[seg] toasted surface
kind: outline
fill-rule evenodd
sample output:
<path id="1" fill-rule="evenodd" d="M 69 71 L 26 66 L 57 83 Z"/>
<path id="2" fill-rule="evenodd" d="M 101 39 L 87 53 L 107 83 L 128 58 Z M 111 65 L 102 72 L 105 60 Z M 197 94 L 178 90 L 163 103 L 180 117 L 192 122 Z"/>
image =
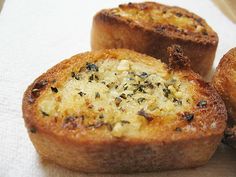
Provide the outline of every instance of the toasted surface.
<path id="1" fill-rule="evenodd" d="M 99 12 L 95 15 L 93 23 L 91 43 L 92 49 L 117 48 L 126 48 L 133 49 L 139 52 L 148 54 L 161 59 L 166 63 L 168 58 L 166 54 L 166 48 L 173 44 L 179 44 L 184 50 L 187 56 L 191 59 L 191 63 L 193 70 L 205 76 L 211 68 L 214 58 L 215 52 L 218 42 L 218 36 L 206 22 L 200 17 L 184 9 L 177 7 L 168 6 L 153 2 L 146 2 L 142 3 L 132 3 L 120 5 L 118 8 L 106 9 Z"/>
<path id="2" fill-rule="evenodd" d="M 76 55 L 70 59 L 60 63 L 35 80 L 25 93 L 23 103 L 23 114 L 30 137 L 38 152 L 45 158 L 53 161 L 63 166 L 73 169 L 90 172 L 118 172 L 149 171 L 197 166 L 206 163 L 214 152 L 220 140 L 225 127 L 226 116 L 224 104 L 215 91 L 210 85 L 201 80 L 200 76 L 187 69 L 181 70 L 174 68 L 169 68 L 158 60 L 135 52 L 123 49 L 105 50 Z M 182 153 L 174 154 L 174 150 Z M 178 161 L 180 164 L 172 164 Z"/>
<path id="3" fill-rule="evenodd" d="M 233 48 L 226 53 L 221 60 L 217 68 L 212 80 L 213 85 L 216 89 L 225 103 L 229 118 L 228 125 L 229 126 L 225 132 L 225 136 L 223 140 L 223 142 L 232 146 L 236 148 L 236 48 Z"/>
<path id="4" fill-rule="evenodd" d="M 224 55 L 219 64 L 213 77 L 213 84 L 216 89 L 221 96 L 226 105 L 226 106 L 228 113 L 229 118 L 235 123 L 236 123 L 236 48 L 233 48 Z"/>

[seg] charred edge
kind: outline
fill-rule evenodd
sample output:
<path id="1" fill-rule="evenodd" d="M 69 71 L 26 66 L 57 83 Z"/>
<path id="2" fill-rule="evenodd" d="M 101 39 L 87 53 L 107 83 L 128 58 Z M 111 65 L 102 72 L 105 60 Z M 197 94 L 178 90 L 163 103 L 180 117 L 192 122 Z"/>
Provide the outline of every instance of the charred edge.
<path id="1" fill-rule="evenodd" d="M 31 93 L 28 99 L 29 103 L 34 103 L 35 100 L 38 96 L 39 98 L 40 92 L 44 87 L 45 89 L 45 87 L 48 83 L 48 81 L 44 80 L 42 80 L 34 84 L 33 89 L 32 87 Z"/>
<path id="2" fill-rule="evenodd" d="M 190 68 L 190 61 L 188 57 L 184 55 L 182 48 L 178 45 L 175 44 L 167 48 L 167 50 L 169 57 L 169 66 L 171 69 L 178 70 L 182 69 L 187 70 L 191 69 Z"/>

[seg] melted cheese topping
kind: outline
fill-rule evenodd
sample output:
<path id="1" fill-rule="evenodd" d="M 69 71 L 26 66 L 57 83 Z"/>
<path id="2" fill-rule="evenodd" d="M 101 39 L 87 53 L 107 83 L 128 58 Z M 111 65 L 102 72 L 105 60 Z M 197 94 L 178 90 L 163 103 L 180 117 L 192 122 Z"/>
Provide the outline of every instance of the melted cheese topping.
<path id="1" fill-rule="evenodd" d="M 75 129 L 83 127 L 86 128 L 105 128 L 109 129 L 112 135 L 118 137 L 125 135 L 131 135 L 136 133 L 151 122 L 157 120 L 164 119 L 164 123 L 168 123 L 176 121 L 176 115 L 190 109 L 193 101 L 192 91 L 193 87 L 188 81 L 180 80 L 179 76 L 172 73 L 168 73 L 163 64 L 159 69 L 141 63 L 124 60 L 107 59 L 94 63 L 88 63 L 83 67 L 78 70 L 71 71 L 68 75 L 67 80 L 62 84 L 53 86 L 44 92 L 41 98 L 39 99 L 38 110 L 40 112 L 49 119 L 54 117 L 63 120 L 62 128 Z"/>
<path id="2" fill-rule="evenodd" d="M 134 6 L 130 7 L 121 6 L 120 8 L 112 9 L 112 13 L 116 15 L 119 15 L 127 19 L 132 20 L 139 24 L 146 26 L 153 26 L 154 28 L 158 25 L 169 25 L 173 26 L 179 30 L 184 32 L 188 32 L 188 31 L 197 33 L 201 32 L 205 33 L 206 31 L 204 27 L 201 23 L 197 21 L 193 18 L 187 17 L 187 16 L 177 12 L 175 12 L 170 8 L 166 8 L 162 9 L 162 8 L 149 7 L 148 10 L 144 9 L 141 9 Z"/>

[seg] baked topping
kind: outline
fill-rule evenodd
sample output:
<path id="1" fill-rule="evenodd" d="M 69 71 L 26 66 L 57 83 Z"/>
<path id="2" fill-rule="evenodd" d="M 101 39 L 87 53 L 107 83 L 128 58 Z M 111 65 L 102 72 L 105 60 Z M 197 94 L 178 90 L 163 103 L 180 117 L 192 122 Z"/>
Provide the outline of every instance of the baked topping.
<path id="1" fill-rule="evenodd" d="M 203 100 L 202 100 L 198 102 L 197 106 L 200 108 L 206 108 L 207 106 L 207 101 Z"/>
<path id="2" fill-rule="evenodd" d="M 78 68 L 73 68 L 73 71 L 69 71 L 67 79 L 61 83 L 57 85 L 57 82 L 53 83 L 43 94 L 39 99 L 38 109 L 41 115 L 45 120 L 55 118 L 63 120 L 56 122 L 62 123 L 61 127 L 70 130 L 75 130 L 82 127 L 85 129 L 103 129 L 109 131 L 114 136 L 119 137 L 125 135 L 131 135 L 139 131 L 147 125 L 157 122 L 172 124 L 178 119 L 177 115 L 184 115 L 183 122 L 190 123 L 194 117 L 190 110 L 194 108 L 193 101 L 194 86 L 190 83 L 171 71 L 168 71 L 163 65 L 158 69 L 142 63 L 125 60 L 107 59 L 92 63 L 87 63 L 84 67 Z M 201 107 L 205 104 L 201 102 Z M 189 113 L 185 112 L 189 110 Z"/>
<path id="3" fill-rule="evenodd" d="M 28 99 L 29 103 L 33 103 L 34 102 L 36 98 L 40 96 L 40 92 L 48 83 L 48 81 L 44 80 L 42 80 L 34 84 L 33 89 L 32 87 L 31 93 Z"/>
<path id="4" fill-rule="evenodd" d="M 150 26 L 156 30 L 157 31 L 161 32 L 165 29 L 167 29 L 171 31 L 178 31 L 184 34 L 187 34 L 188 32 L 195 33 L 199 33 L 203 35 L 208 35 L 208 32 L 205 27 L 203 21 L 199 18 L 194 17 L 192 14 L 182 10 L 177 10 L 176 7 L 164 6 L 160 6 L 153 3 L 144 3 L 136 4 L 130 3 L 127 5 L 120 5 L 119 8 L 115 8 L 111 10 L 112 14 L 120 16 L 128 20 L 132 20 L 136 23 L 145 26 Z"/>
<path id="5" fill-rule="evenodd" d="M 58 91 L 59 90 L 55 87 L 51 87 L 52 92 L 53 92 L 57 93 Z"/>

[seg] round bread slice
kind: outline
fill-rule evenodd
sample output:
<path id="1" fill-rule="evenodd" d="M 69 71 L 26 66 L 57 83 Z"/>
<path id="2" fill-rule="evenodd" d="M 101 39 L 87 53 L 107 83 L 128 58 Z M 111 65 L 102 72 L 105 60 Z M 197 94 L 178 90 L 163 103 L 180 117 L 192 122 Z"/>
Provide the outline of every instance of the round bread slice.
<path id="1" fill-rule="evenodd" d="M 211 86 L 202 80 L 200 76 L 189 69 L 188 59 L 184 57 L 178 45 L 169 49 L 171 63 L 169 67 L 165 64 L 154 58 L 125 49 L 118 49 L 104 50 L 79 54 L 58 64 L 39 77 L 29 86 L 24 95 L 23 104 L 23 115 L 30 138 L 39 154 L 43 157 L 67 168 L 87 172 L 103 172 L 118 173 L 143 172 L 201 166 L 206 163 L 214 153 L 222 137 L 226 122 L 226 110 L 222 100 Z"/>
<path id="2" fill-rule="evenodd" d="M 166 48 L 171 45 L 176 44 L 180 45 L 191 61 L 191 66 L 194 71 L 201 74 L 203 76 L 207 76 L 207 75 L 211 69 L 213 63 L 218 42 L 218 38 L 217 33 L 213 31 L 211 27 L 199 16 L 179 7 L 163 5 L 155 2 L 145 2 L 143 3 L 130 3 L 121 5 L 117 8 L 108 9 L 102 10 L 95 15 L 93 21 L 91 37 L 91 46 L 93 50 L 111 48 L 125 48 L 134 50 L 158 58 L 167 63 L 168 61 L 168 56 L 166 52 Z"/>
<path id="3" fill-rule="evenodd" d="M 213 85 L 217 91 L 220 95 L 224 102 L 225 103 L 228 114 L 229 120 L 229 127 L 225 132 L 225 137 L 223 142 L 224 142 L 236 148 L 236 53 L 236 48 L 233 48 L 226 53 L 221 60 L 217 68 L 212 80 Z M 235 126 L 234 128 L 232 128 L 234 124 Z"/>

